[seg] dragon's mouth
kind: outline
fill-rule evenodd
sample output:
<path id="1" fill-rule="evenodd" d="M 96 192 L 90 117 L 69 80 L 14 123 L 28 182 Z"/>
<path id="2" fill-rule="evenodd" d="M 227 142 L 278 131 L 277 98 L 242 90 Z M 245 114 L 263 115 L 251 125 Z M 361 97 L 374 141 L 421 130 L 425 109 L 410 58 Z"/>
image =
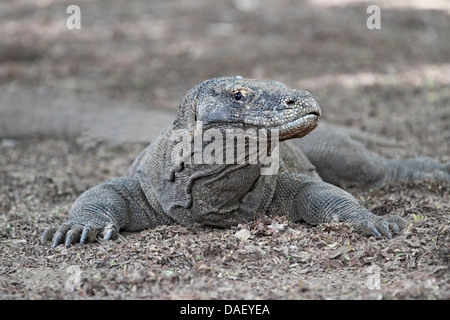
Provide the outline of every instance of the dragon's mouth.
<path id="1" fill-rule="evenodd" d="M 261 129 L 267 130 L 271 132 L 278 130 L 278 136 L 280 141 L 295 138 L 300 138 L 304 136 L 309 133 L 317 127 L 319 123 L 320 111 L 313 110 L 313 111 L 295 118 L 292 120 L 286 121 L 279 123 L 265 124 L 255 123 L 246 118 L 246 121 L 240 122 L 235 121 L 231 122 L 227 122 L 229 127 L 231 126 L 236 129 Z M 203 129 L 217 128 L 217 123 L 206 123 Z"/>
<path id="2" fill-rule="evenodd" d="M 304 136 L 309 133 L 317 127 L 319 123 L 320 112 L 316 111 L 311 112 L 306 114 L 294 120 L 280 125 L 275 127 L 270 128 L 271 130 L 278 129 L 279 131 L 279 138 L 281 141 L 293 138 L 300 138 Z"/>

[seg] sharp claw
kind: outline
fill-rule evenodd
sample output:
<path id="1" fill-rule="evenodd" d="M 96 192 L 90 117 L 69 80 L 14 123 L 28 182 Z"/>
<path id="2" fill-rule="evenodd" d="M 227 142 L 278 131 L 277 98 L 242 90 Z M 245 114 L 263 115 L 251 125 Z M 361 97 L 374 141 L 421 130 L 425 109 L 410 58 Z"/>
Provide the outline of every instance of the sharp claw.
<path id="1" fill-rule="evenodd" d="M 52 227 L 47 227 L 43 232 L 40 238 L 40 240 L 41 244 L 45 244 L 45 242 L 50 241 L 52 239 L 54 232 L 55 234 L 55 229 Z"/>
<path id="2" fill-rule="evenodd" d="M 88 238 L 89 232 L 90 234 L 91 227 L 90 225 L 86 225 L 83 230 L 80 240 L 80 244 L 84 244 Z"/>
<path id="3" fill-rule="evenodd" d="M 54 248 L 60 243 L 64 236 L 65 235 L 61 232 L 59 231 L 58 230 L 54 236 L 53 241 L 52 248 Z"/>
<path id="4" fill-rule="evenodd" d="M 390 223 L 390 227 L 394 232 L 394 233 L 398 234 L 400 232 L 399 228 L 396 223 Z"/>
<path id="5" fill-rule="evenodd" d="M 106 240 L 110 240 L 114 234 L 115 230 L 113 229 L 109 229 L 106 233 L 103 239 Z"/>
<path id="6" fill-rule="evenodd" d="M 388 239 L 392 239 L 392 233 L 391 232 L 386 230 L 386 235 Z"/>
<path id="7" fill-rule="evenodd" d="M 68 234 L 67 238 L 66 236 L 65 246 L 68 247 L 72 244 L 71 243 L 73 236 L 72 234 Z"/>
<path id="8" fill-rule="evenodd" d="M 40 240 L 40 244 L 43 245 L 44 245 L 47 240 L 45 235 L 46 233 L 46 231 L 44 231 L 41 235 L 39 239 Z"/>
<path id="9" fill-rule="evenodd" d="M 375 226 L 372 223 L 369 227 L 370 231 L 374 234 L 377 239 L 381 239 L 382 237 L 382 236 Z"/>
<path id="10" fill-rule="evenodd" d="M 393 238 L 389 228 L 389 224 L 383 219 L 377 224 L 379 224 L 379 228 L 382 234 L 386 236 L 389 239 Z"/>
<path id="11" fill-rule="evenodd" d="M 72 242 L 74 234 L 74 230 L 69 230 L 69 231 L 66 236 L 65 242 L 65 246 L 68 247 L 72 244 Z"/>
<path id="12" fill-rule="evenodd" d="M 117 233 L 118 233 L 118 229 L 116 225 L 112 223 L 110 223 L 105 227 L 103 231 L 104 235 L 103 240 L 110 240 L 116 237 Z"/>

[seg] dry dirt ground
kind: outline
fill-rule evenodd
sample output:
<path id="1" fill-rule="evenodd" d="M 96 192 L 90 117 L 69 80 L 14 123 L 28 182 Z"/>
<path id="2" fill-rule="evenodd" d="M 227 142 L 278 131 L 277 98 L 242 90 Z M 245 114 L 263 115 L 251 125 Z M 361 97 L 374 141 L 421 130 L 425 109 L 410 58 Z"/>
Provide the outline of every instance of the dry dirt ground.
<path id="1" fill-rule="evenodd" d="M 325 120 L 401 142 L 401 146 L 370 145 L 371 149 L 391 158 L 426 155 L 444 162 L 450 161 L 450 41 L 450 10 L 446 1 L 399 1 L 394 8 L 386 1 L 375 2 L 381 7 L 381 30 L 369 30 L 366 26 L 368 2 L 344 1 L 205 1 L 148 1 L 92 0 L 76 1 L 81 9 L 81 30 L 68 30 L 66 9 L 72 1 L 18 1 L 8 0 L 0 3 L 0 93 L 10 92 L 42 95 L 51 102 L 48 91 L 100 103 L 108 110 L 106 101 L 123 102 L 131 114 L 134 103 L 150 110 L 175 110 L 184 93 L 195 84 L 211 77 L 237 74 L 248 77 L 279 80 L 289 87 L 306 89 L 312 93 L 321 106 Z M 294 223 L 283 217 L 263 219 L 229 229 L 193 229 L 177 226 L 165 226 L 139 233 L 125 234 L 119 241 L 53 248 L 39 243 L 38 238 L 45 227 L 65 222 L 71 204 L 83 191 L 109 178 L 121 175 L 146 143 L 81 139 L 76 137 L 46 136 L 33 132 L 27 136 L 12 136 L 0 127 L 0 299 L 363 299 L 450 299 L 450 225 L 449 184 L 430 182 L 400 184 L 369 190 L 349 190 L 367 208 L 380 215 L 388 213 L 401 215 L 410 221 L 409 226 L 391 241 L 362 237 L 343 224 L 312 226 Z M 46 106 L 30 103 L 29 110 Z M 158 125 L 149 117 L 148 126 Z"/>

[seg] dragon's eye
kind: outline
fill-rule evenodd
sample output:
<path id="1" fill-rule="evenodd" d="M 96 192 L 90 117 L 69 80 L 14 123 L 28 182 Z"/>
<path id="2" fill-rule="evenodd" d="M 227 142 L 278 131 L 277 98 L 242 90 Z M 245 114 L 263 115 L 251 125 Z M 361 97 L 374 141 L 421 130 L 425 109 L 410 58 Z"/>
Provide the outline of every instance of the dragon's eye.
<path id="1" fill-rule="evenodd" d="M 238 91 L 239 92 L 236 92 L 234 93 L 234 97 L 235 101 L 242 101 L 244 97 L 242 93 Z"/>

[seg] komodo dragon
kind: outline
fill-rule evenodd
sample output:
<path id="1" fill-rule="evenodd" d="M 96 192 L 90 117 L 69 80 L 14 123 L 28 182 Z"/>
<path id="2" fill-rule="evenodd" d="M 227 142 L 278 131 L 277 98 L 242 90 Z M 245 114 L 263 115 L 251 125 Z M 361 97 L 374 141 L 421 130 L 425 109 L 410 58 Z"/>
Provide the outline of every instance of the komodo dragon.
<path id="1" fill-rule="evenodd" d="M 47 227 L 41 236 L 41 242 L 52 241 L 52 246 L 91 242 L 101 236 L 106 240 L 115 239 L 121 230 L 138 231 L 164 224 L 177 223 L 188 226 L 226 227 L 249 221 L 263 215 L 285 215 L 295 221 L 302 221 L 314 225 L 322 223 L 342 221 L 351 225 L 362 234 L 390 238 L 408 223 L 399 216 L 377 216 L 361 206 L 353 196 L 336 185 L 370 187 L 398 181 L 409 181 L 425 179 L 449 180 L 449 167 L 429 158 L 389 160 L 373 154 L 345 135 L 326 131 L 311 132 L 318 124 L 321 110 L 309 92 L 289 89 L 279 82 L 247 79 L 237 76 L 210 79 L 192 88 L 181 102 L 177 116 L 172 126 L 164 132 L 139 155 L 129 169 L 126 177 L 114 178 L 84 192 L 71 207 L 68 220 L 58 228 Z M 257 139 L 257 152 L 264 151 L 267 159 L 279 154 L 277 171 L 263 174 L 263 169 L 269 169 L 266 160 L 250 161 L 256 150 L 250 151 L 252 137 Z M 245 149 L 239 149 L 233 136 L 231 149 L 226 143 L 228 133 L 239 132 L 245 131 Z M 197 156 L 199 151 L 215 157 L 207 163 Z M 195 138 L 209 131 L 210 136 L 197 143 Z M 232 155 L 232 161 L 222 158 Z M 271 140 L 278 135 L 278 140 Z"/>

